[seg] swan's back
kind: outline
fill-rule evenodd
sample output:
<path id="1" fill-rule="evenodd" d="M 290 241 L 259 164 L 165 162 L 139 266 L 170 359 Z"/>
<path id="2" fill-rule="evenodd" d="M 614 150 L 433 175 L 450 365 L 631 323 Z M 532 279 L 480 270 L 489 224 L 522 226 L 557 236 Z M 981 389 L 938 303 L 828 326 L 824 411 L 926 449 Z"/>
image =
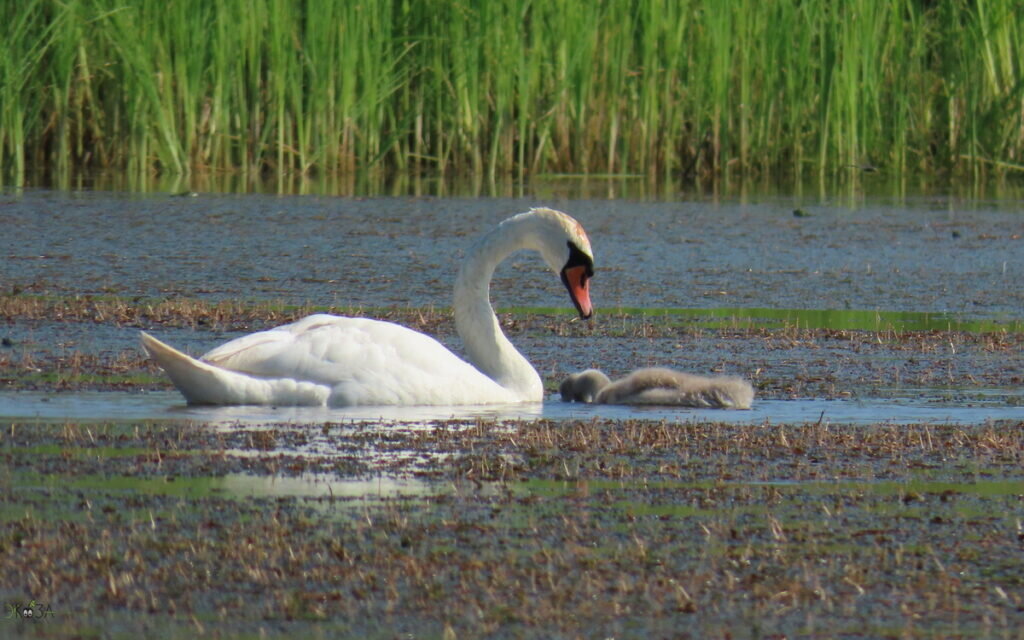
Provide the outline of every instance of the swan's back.
<path id="1" fill-rule="evenodd" d="M 241 337 L 216 348 L 196 360 L 144 334 L 143 342 L 151 356 L 164 368 L 191 404 L 266 404 L 297 405 L 322 404 L 337 406 L 469 404 L 516 402 L 522 400 L 475 369 L 431 337 L 393 323 L 364 319 L 317 314 L 287 325 Z"/>
<path id="2" fill-rule="evenodd" d="M 345 406 L 477 403 L 484 397 L 493 402 L 509 402 L 519 400 L 497 383 L 483 376 L 471 365 L 458 357 L 432 337 L 393 323 L 368 319 L 316 314 L 294 323 L 234 340 L 205 354 L 202 360 L 223 368 L 259 377 L 279 377 L 283 371 L 298 379 L 324 385 L 331 390 L 327 404 L 334 406 Z"/>

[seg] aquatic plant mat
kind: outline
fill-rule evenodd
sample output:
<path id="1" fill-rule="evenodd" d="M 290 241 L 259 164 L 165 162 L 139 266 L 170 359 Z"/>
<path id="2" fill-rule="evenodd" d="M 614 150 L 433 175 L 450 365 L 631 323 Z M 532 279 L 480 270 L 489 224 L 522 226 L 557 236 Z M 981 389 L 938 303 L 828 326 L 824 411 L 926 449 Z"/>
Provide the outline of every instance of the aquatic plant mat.
<path id="1" fill-rule="evenodd" d="M 0 436 L 0 601 L 34 603 L 45 615 L 32 620 L 0 619 L 4 635 L 115 638 L 264 637 L 463 638 L 467 637 L 824 638 L 1020 638 L 1024 627 L 1024 566 L 1021 562 L 1024 422 L 972 426 L 799 424 L 742 426 L 705 422 L 539 420 L 382 425 L 373 423 L 220 427 L 179 423 L 67 424 L 7 423 Z"/>

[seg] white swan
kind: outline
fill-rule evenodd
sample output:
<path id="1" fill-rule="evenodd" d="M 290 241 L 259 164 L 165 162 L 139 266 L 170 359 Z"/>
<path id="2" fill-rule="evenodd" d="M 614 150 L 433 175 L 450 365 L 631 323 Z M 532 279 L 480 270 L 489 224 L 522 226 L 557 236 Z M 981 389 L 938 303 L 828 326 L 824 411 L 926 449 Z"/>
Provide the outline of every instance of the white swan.
<path id="1" fill-rule="evenodd" d="M 562 382 L 560 390 L 563 401 L 605 404 L 620 404 L 669 405 L 702 408 L 721 408 L 750 409 L 754 394 L 752 386 L 746 381 L 736 377 L 707 377 L 694 375 L 663 368 L 645 368 L 637 370 L 620 380 L 613 382 L 601 370 L 589 369 L 571 375 Z"/>
<path id="2" fill-rule="evenodd" d="M 430 336 L 384 321 L 317 314 L 283 326 L 237 338 L 195 359 L 142 332 L 141 341 L 146 351 L 164 370 L 190 404 L 326 405 L 331 406 L 422 405 L 461 405 L 543 401 L 543 384 L 537 372 L 504 336 L 489 300 L 489 284 L 496 265 L 520 248 L 538 251 L 551 269 L 559 273 L 581 318 L 590 318 L 589 280 L 593 274 L 593 256 L 584 228 L 572 217 L 552 209 L 537 208 L 507 219 L 476 242 L 468 252 L 455 281 L 454 310 L 456 329 L 463 341 L 468 360 L 461 359 Z"/>

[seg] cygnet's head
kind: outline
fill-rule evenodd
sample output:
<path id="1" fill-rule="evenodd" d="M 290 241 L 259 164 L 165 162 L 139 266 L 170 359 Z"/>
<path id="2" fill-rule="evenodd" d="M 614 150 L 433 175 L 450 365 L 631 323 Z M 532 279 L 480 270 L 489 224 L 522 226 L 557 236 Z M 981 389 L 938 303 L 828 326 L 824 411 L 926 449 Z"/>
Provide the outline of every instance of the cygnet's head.
<path id="1" fill-rule="evenodd" d="M 591 403 L 595 402 L 599 392 L 610 383 L 610 379 L 600 370 L 588 369 L 575 374 L 572 374 L 563 381 L 560 386 L 560 391 L 563 402 L 578 402 Z"/>

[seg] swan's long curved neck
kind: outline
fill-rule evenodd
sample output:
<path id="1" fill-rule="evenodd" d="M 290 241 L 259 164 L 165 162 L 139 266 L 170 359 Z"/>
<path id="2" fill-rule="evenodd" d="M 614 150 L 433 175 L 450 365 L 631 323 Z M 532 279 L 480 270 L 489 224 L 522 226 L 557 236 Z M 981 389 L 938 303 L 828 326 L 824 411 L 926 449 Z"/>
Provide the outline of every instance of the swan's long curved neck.
<path id="1" fill-rule="evenodd" d="M 508 220 L 483 237 L 469 250 L 456 279 L 454 299 L 454 313 L 456 328 L 462 338 L 468 359 L 476 368 L 499 384 L 526 399 L 539 400 L 543 397 L 543 384 L 537 372 L 504 335 L 489 299 L 490 281 L 497 265 L 516 250 L 539 247 L 535 244 L 536 222 L 528 218 L 517 217 Z"/>

